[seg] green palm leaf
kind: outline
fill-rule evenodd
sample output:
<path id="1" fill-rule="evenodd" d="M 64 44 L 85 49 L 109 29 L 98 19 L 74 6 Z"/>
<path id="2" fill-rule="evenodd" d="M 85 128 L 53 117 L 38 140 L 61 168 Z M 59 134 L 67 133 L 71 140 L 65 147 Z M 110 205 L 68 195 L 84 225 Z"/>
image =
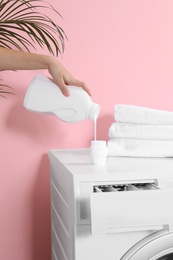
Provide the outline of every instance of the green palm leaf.
<path id="1" fill-rule="evenodd" d="M 7 97 L 3 94 L 15 94 L 9 90 L 12 89 L 11 87 L 5 84 L 0 84 L 0 96 L 5 98 Z"/>
<path id="2" fill-rule="evenodd" d="M 58 17 L 62 18 L 60 14 L 55 10 L 53 6 L 49 4 L 44 1 L 34 0 L 0 0 L 0 46 L 3 47 L 12 49 L 13 48 L 30 52 L 30 48 L 36 49 L 37 45 L 44 49 L 45 47 L 49 52 L 50 54 L 58 56 L 58 54 L 64 52 L 65 44 L 65 40 L 67 40 L 67 36 L 63 30 L 58 24 L 45 14 L 41 11 L 44 9 L 47 9 L 52 12 L 56 13 Z M 10 91 L 6 91 L 1 88 L 2 85 L 0 83 L 0 95 L 1 97 L 3 92 L 4 94 L 11 93 Z"/>
<path id="3" fill-rule="evenodd" d="M 46 47 L 51 54 L 58 56 L 58 53 L 64 52 L 64 43 L 67 38 L 63 29 L 59 26 L 50 18 L 46 15 L 38 11 L 42 8 L 47 8 L 52 11 L 57 13 L 61 17 L 59 13 L 50 5 L 43 1 L 31 0 L 1 0 L 0 3 L 0 46 L 5 47 L 12 48 L 14 47 L 19 49 L 23 48 L 25 50 L 29 51 L 29 47 L 33 47 L 35 43 L 38 43 L 42 48 Z M 20 34 L 22 30 L 23 39 Z M 17 47 L 21 43 L 22 47 L 18 47 Z M 27 36 L 27 41 L 25 40 Z M 9 40 L 11 37 L 11 41 Z"/>

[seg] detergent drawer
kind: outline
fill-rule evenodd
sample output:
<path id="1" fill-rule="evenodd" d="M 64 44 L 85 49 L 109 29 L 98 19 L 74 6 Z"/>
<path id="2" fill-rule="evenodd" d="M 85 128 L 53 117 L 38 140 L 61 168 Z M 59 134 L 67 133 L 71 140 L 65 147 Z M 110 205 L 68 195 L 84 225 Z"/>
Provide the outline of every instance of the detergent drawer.
<path id="1" fill-rule="evenodd" d="M 97 185 L 93 186 L 93 193 L 90 194 L 91 218 L 92 235 L 104 235 L 109 233 L 122 232 L 134 231 L 149 230 L 155 230 L 163 228 L 171 229 L 173 220 L 173 208 L 171 207 L 171 203 L 173 194 L 173 190 L 164 190 L 160 189 L 155 183 L 128 183 L 130 184 L 125 184 Z"/>

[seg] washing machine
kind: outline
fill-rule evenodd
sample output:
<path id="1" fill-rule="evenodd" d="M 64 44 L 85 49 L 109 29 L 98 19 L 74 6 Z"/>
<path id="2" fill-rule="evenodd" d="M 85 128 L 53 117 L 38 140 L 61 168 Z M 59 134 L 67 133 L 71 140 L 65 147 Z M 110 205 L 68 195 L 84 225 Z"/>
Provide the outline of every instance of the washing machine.
<path id="1" fill-rule="evenodd" d="M 172 205 L 173 191 L 173 158 L 139 158 L 117 157 L 108 157 L 105 165 L 93 165 L 91 161 L 89 149 L 68 149 L 50 150 L 48 154 L 50 162 L 51 216 L 51 242 L 52 260 L 169 260 L 173 259 L 173 209 Z"/>

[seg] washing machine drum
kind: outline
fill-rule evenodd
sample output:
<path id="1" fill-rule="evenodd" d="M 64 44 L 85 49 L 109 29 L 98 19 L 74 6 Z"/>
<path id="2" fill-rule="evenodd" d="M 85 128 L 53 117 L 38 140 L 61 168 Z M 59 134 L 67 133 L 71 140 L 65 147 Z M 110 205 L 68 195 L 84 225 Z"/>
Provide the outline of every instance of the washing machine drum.
<path id="1" fill-rule="evenodd" d="M 173 260 L 173 233 L 165 230 L 162 230 L 155 232 L 148 236 L 143 239 L 137 243 L 128 251 L 126 253 L 121 259 L 122 260 Z"/>

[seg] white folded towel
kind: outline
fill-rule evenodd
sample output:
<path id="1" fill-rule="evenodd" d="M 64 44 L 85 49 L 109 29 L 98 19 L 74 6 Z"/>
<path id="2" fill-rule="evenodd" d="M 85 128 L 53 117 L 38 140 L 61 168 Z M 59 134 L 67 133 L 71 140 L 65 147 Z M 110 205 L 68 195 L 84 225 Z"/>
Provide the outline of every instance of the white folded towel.
<path id="1" fill-rule="evenodd" d="M 109 140 L 107 144 L 108 148 L 108 156 L 117 156 L 136 157 L 173 157 L 173 141 L 166 141 L 152 140 L 148 140 L 128 139 L 116 138 L 118 139 L 113 139 Z"/>
<path id="2" fill-rule="evenodd" d="M 133 123 L 142 124 L 150 124 L 157 125 L 155 124 L 163 125 L 161 124 L 168 125 L 172 125 L 173 123 L 173 112 L 161 110 L 154 109 L 137 106 L 119 104 L 114 106 L 114 119 L 119 122 Z"/>
<path id="3" fill-rule="evenodd" d="M 123 123 L 115 122 L 111 124 L 108 135 L 110 139 L 117 138 L 125 138 L 144 139 L 163 140 L 173 140 L 173 125 L 149 125 L 139 124 L 135 124 Z"/>

